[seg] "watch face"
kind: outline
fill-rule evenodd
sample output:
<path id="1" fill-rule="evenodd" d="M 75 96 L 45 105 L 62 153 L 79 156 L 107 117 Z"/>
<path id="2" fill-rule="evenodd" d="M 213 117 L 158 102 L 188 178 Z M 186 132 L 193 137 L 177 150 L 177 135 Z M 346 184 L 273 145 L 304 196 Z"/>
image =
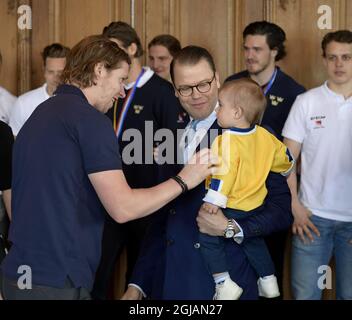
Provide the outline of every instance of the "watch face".
<path id="1" fill-rule="evenodd" d="M 232 238 L 234 235 L 234 230 L 230 229 L 228 230 L 226 230 L 225 237 L 228 238 Z"/>

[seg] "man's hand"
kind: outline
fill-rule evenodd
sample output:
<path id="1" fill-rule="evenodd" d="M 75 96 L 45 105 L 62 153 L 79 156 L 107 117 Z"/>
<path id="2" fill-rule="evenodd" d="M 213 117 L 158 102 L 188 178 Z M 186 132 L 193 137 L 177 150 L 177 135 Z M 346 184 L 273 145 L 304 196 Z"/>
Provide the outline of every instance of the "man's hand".
<path id="1" fill-rule="evenodd" d="M 124 294 L 121 298 L 121 300 L 140 300 L 142 299 L 142 295 L 141 291 L 137 289 L 137 288 L 133 286 L 129 286 L 125 293 Z"/>
<path id="2" fill-rule="evenodd" d="M 216 214 L 210 214 L 202 207 L 201 207 L 198 214 L 197 218 L 196 218 L 200 232 L 213 236 L 223 236 L 223 235 L 228 223 L 228 220 L 219 208 Z"/>
<path id="3" fill-rule="evenodd" d="M 310 216 L 313 214 L 299 202 L 301 201 L 296 200 L 292 202 L 292 211 L 294 218 L 294 222 L 292 226 L 292 231 L 294 235 L 298 235 L 303 242 L 307 244 L 307 241 L 305 237 L 305 235 L 313 242 L 314 238 L 311 232 L 312 231 L 319 237 L 320 237 L 320 233 L 316 226 L 314 225 L 310 219 Z"/>

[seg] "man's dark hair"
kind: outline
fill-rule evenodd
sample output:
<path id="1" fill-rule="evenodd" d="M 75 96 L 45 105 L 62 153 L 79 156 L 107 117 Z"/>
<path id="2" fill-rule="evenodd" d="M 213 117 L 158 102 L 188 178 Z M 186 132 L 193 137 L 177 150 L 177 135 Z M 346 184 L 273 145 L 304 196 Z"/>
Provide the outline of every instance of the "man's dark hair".
<path id="1" fill-rule="evenodd" d="M 159 45 L 162 46 L 166 47 L 170 53 L 173 57 L 181 50 L 181 45 L 178 39 L 171 35 L 167 34 L 163 34 L 155 37 L 150 41 L 148 45 L 148 49 L 149 49 L 153 46 Z"/>
<path id="2" fill-rule="evenodd" d="M 117 22 L 111 22 L 108 26 L 104 27 L 103 31 L 103 35 L 109 38 L 113 38 L 118 40 L 122 42 L 123 47 L 126 49 L 133 43 L 135 43 L 137 47 L 137 50 L 134 56 L 136 58 L 141 57 L 143 54 L 143 50 L 140 39 L 137 34 L 135 30 L 128 24 L 124 22 L 120 21 L 115 21 Z"/>
<path id="3" fill-rule="evenodd" d="M 270 49 L 272 50 L 276 49 L 278 53 L 275 58 L 276 62 L 282 59 L 286 56 L 286 52 L 285 48 L 284 43 L 286 39 L 286 35 L 283 29 L 276 24 L 265 21 L 257 21 L 250 24 L 244 29 L 243 34 L 243 39 L 249 35 L 266 35 L 266 41 Z"/>
<path id="4" fill-rule="evenodd" d="M 67 58 L 68 54 L 69 54 L 70 50 L 69 48 L 64 46 L 59 43 L 54 43 L 45 47 L 42 53 L 42 59 L 43 57 L 44 66 L 46 63 L 46 59 L 49 58 Z"/>
<path id="5" fill-rule="evenodd" d="M 326 55 L 326 48 L 329 43 L 334 41 L 339 43 L 343 43 L 352 44 L 352 32 L 348 30 L 338 30 L 338 31 L 327 33 L 324 37 L 321 44 L 322 49 L 323 53 L 323 57 L 327 56 Z"/>
<path id="6" fill-rule="evenodd" d="M 215 64 L 213 58 L 209 52 L 204 48 L 196 46 L 187 46 L 182 49 L 176 55 L 173 59 L 170 66 L 170 73 L 173 84 L 174 82 L 174 67 L 176 63 L 180 64 L 181 65 L 190 65 L 192 66 L 196 64 L 202 60 L 202 59 L 206 61 L 209 65 L 214 73 L 216 72 Z"/>

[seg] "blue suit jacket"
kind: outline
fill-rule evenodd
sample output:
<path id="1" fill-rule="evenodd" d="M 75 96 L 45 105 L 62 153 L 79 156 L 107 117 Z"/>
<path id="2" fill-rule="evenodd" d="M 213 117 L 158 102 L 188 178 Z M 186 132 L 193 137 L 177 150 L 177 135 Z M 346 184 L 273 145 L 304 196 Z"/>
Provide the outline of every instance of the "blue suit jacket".
<path id="1" fill-rule="evenodd" d="M 200 207 L 205 193 L 205 184 L 201 183 L 198 187 L 179 197 L 165 207 L 153 216 L 153 222 L 143 244 L 139 258 L 133 272 L 130 283 L 138 284 L 151 299 L 194 300 L 212 299 L 215 290 L 213 278 L 206 268 L 200 253 L 198 239 L 199 234 L 196 219 Z M 262 213 L 241 221 L 241 225 L 245 236 L 244 240 L 251 237 L 268 235 L 273 232 L 288 228 L 292 221 L 290 193 L 285 178 L 278 174 L 270 173 L 267 180 L 268 196 L 265 203 L 265 209 Z M 245 255 L 240 245 L 229 239 L 226 246 L 227 262 L 233 262 L 230 271 L 230 277 L 244 289 L 241 299 L 257 299 L 258 295 L 256 280 L 256 276 Z M 179 165 L 169 165 L 161 167 L 161 177 L 165 180 L 181 171 Z M 212 128 L 219 129 L 215 121 Z"/>

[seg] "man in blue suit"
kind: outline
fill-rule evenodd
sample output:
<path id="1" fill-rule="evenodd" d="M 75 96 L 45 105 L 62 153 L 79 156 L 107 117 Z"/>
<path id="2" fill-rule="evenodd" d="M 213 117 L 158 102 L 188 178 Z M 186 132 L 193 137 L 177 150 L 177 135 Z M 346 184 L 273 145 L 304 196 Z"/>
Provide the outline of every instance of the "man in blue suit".
<path id="1" fill-rule="evenodd" d="M 290 193 L 285 178 L 277 174 L 270 173 L 266 183 L 269 193 L 265 203 L 265 209 L 263 213 L 240 221 L 230 221 L 219 211 L 215 216 L 199 210 L 206 190 L 203 183 L 195 189 L 186 193 L 165 207 L 157 214 L 142 247 L 140 256 L 136 265 L 128 288 L 122 299 L 140 299 L 144 296 L 153 299 L 212 299 L 215 289 L 213 278 L 206 268 L 200 253 L 198 238 L 199 231 L 215 236 L 224 236 L 228 237 L 226 249 L 227 260 L 232 262 L 230 270 L 230 276 L 238 285 L 244 289 L 241 299 L 258 299 L 256 276 L 241 247 L 241 243 L 250 237 L 263 236 L 287 228 L 292 222 Z M 171 68 L 171 75 L 176 94 L 185 110 L 189 113 L 191 120 L 187 126 L 179 145 L 182 151 L 181 155 L 186 163 L 189 158 L 199 147 L 211 142 L 220 131 L 216 120 L 215 109 L 218 103 L 218 90 L 220 86 L 219 77 L 212 57 L 206 49 L 194 46 L 187 46 L 174 58 Z M 162 179 L 172 176 L 179 169 L 179 165 L 163 165 L 160 174 Z"/>

